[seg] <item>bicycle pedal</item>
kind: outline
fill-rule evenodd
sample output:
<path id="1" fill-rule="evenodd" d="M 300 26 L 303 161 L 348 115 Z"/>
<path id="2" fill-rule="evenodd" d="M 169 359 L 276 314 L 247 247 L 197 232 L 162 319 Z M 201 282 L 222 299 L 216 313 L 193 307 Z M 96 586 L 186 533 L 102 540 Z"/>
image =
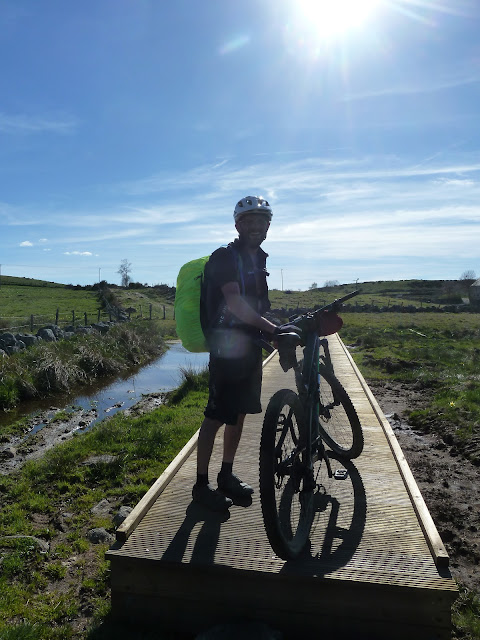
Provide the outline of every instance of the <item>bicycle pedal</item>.
<path id="1" fill-rule="evenodd" d="M 339 480 L 343 480 L 347 478 L 348 476 L 348 471 L 345 469 L 337 469 L 333 474 L 335 479 Z"/>

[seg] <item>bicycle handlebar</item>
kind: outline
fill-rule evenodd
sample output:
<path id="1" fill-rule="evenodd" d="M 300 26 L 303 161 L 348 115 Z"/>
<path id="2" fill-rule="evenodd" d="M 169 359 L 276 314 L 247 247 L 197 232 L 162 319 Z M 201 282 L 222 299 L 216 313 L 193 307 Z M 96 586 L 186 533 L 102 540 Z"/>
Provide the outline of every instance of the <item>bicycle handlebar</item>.
<path id="1" fill-rule="evenodd" d="M 359 289 L 349 293 L 344 296 L 337 299 L 325 306 L 318 309 L 313 312 L 308 312 L 299 316 L 292 316 L 288 319 L 290 323 L 294 324 L 305 318 L 311 318 L 326 311 L 336 311 L 340 309 L 343 303 L 360 293 L 362 289 Z"/>
<path id="2" fill-rule="evenodd" d="M 322 312 L 328 310 L 336 310 L 340 308 L 344 302 L 359 294 L 362 291 L 359 289 L 349 293 L 342 297 L 335 300 L 331 303 L 315 311 L 314 313 Z"/>

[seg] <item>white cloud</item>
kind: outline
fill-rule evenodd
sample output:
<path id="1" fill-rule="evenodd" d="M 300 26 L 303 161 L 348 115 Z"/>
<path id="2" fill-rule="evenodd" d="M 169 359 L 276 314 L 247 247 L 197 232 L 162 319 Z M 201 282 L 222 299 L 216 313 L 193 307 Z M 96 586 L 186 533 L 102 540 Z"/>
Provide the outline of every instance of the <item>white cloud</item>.
<path id="1" fill-rule="evenodd" d="M 64 255 L 73 255 L 88 256 L 92 256 L 93 254 L 91 252 L 87 251 L 82 252 L 78 251 L 71 251 L 73 252 L 66 251 L 65 253 L 64 251 Z"/>
<path id="2" fill-rule="evenodd" d="M 29 247 L 34 246 L 33 243 L 27 240 L 28 241 L 22 241 L 19 245 L 19 246 L 24 247 Z"/>

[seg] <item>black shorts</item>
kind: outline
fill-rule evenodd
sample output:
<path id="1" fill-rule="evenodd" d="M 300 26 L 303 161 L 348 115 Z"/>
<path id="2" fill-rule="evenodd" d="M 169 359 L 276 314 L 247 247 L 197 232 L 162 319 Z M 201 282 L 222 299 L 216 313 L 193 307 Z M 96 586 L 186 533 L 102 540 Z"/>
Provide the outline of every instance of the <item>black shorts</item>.
<path id="1" fill-rule="evenodd" d="M 262 349 L 253 344 L 248 354 L 241 358 L 220 358 L 210 355 L 209 370 L 209 399 L 204 414 L 207 418 L 218 420 L 225 424 L 235 425 L 240 414 L 258 413 L 262 411 L 260 400 L 262 379 Z"/>

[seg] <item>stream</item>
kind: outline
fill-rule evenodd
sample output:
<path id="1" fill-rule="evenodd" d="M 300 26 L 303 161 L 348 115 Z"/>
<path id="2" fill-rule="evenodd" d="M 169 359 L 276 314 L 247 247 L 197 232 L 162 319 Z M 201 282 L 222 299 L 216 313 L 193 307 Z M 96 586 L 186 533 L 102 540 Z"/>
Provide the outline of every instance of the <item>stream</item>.
<path id="1" fill-rule="evenodd" d="M 8 413 L 0 416 L 0 434 L 2 426 L 25 417 L 41 415 L 43 419 L 39 420 L 29 432 L 29 436 L 41 430 L 52 416 L 57 412 L 61 410 L 69 411 L 73 409 L 88 412 L 95 410 L 96 417 L 89 421 L 88 428 L 97 422 L 121 410 L 128 409 L 139 401 L 145 395 L 172 390 L 178 386 L 182 379 L 181 368 L 200 370 L 208 364 L 209 353 L 191 353 L 185 350 L 180 342 L 170 342 L 168 350 L 153 362 L 124 377 L 119 377 L 109 381 L 99 381 L 92 385 L 87 393 L 80 395 L 73 393 L 56 398 L 54 407 L 51 399 L 29 402 Z"/>

